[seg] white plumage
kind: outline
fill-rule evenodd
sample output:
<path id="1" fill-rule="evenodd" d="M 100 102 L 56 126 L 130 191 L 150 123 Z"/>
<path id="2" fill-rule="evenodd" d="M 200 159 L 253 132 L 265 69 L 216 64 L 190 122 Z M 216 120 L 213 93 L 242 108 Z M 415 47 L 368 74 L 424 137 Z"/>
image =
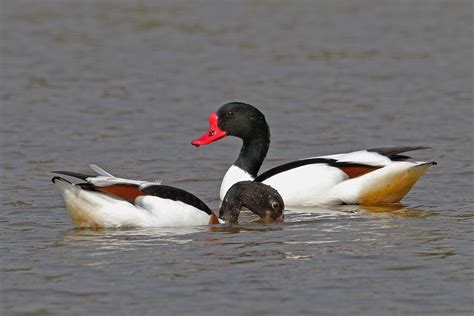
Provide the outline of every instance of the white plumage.
<path id="1" fill-rule="evenodd" d="M 297 167 L 275 174 L 262 182 L 275 188 L 282 196 L 287 206 L 309 206 L 329 204 L 378 204 L 399 202 L 415 183 L 433 163 L 410 161 L 393 161 L 388 157 L 378 153 L 363 150 L 354 152 L 307 158 L 311 159 L 332 159 L 336 163 L 347 163 L 380 168 L 351 179 L 343 170 L 327 163 L 312 163 Z M 233 164 L 228 170 L 222 182 L 220 193 L 221 199 L 234 183 L 252 178 L 247 172 Z"/>
<path id="2" fill-rule="evenodd" d="M 94 228 L 105 227 L 119 228 L 120 227 L 161 227 L 184 226 L 205 225 L 209 224 L 209 215 L 201 210 L 179 201 L 175 201 L 152 196 L 138 196 L 134 204 L 118 197 L 98 192 L 84 190 L 80 187 L 63 180 L 58 179 L 53 182 L 63 195 L 67 210 L 76 227 L 90 227 Z"/>

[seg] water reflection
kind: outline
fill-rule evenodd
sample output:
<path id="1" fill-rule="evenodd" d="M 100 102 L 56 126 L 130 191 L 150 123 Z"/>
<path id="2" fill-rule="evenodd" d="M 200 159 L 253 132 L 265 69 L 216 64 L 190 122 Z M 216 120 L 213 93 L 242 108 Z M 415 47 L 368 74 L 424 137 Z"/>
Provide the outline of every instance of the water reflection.
<path id="1" fill-rule="evenodd" d="M 182 236 L 200 233 L 221 233 L 260 232 L 280 231 L 294 228 L 298 226 L 324 222 L 323 226 L 339 226 L 337 219 L 360 219 L 365 216 L 388 218 L 392 217 L 421 218 L 436 214 L 418 208 L 408 207 L 402 204 L 392 204 L 388 205 L 372 206 L 350 205 L 326 206 L 310 207 L 285 210 L 285 224 L 261 224 L 252 212 L 241 212 L 240 224 L 234 225 L 225 224 L 206 226 L 139 228 L 103 229 L 96 230 L 88 229 L 71 229 L 60 234 L 58 241 L 68 243 L 104 243 L 104 247 L 122 246 L 131 244 L 140 245 L 145 245 L 150 241 L 160 240 L 180 244 L 189 242 L 186 238 L 173 239 L 172 236 Z M 349 222 L 345 222 L 343 226 L 351 226 Z M 320 224 L 318 229 L 324 229 Z"/>
<path id="2" fill-rule="evenodd" d="M 385 216 L 419 217 L 429 216 L 434 214 L 419 208 L 409 207 L 399 203 L 395 204 L 389 204 L 372 206 L 356 205 L 346 205 L 324 206 L 300 207 L 291 207 L 291 209 L 287 210 L 288 214 L 296 214 L 304 216 L 311 216 L 321 218 L 344 216 L 351 216 L 356 217 L 361 214 L 370 215 Z M 293 216 L 292 220 L 299 219 L 299 216 Z"/>
<path id="3" fill-rule="evenodd" d="M 371 215 L 394 216 L 404 217 L 409 218 L 419 218 L 428 216 L 435 215 L 434 213 L 426 211 L 420 208 L 408 207 L 402 204 L 386 204 L 388 205 L 370 206 L 360 206 L 360 209 L 363 213 Z"/>
<path id="4" fill-rule="evenodd" d="M 160 244 L 164 245 L 169 244 L 186 244 L 194 240 L 183 236 L 192 235 L 192 234 L 206 232 L 209 227 L 205 226 L 195 226 L 193 227 L 144 228 L 124 229 L 102 229 L 98 230 L 84 229 L 72 229 L 61 233 L 58 237 L 56 244 L 62 246 L 87 247 L 92 246 L 96 249 L 109 250 L 120 250 L 141 247 L 148 247 Z"/>
<path id="5" fill-rule="evenodd" d="M 282 224 L 260 224 L 257 223 L 253 224 L 248 224 L 236 225 L 228 224 L 216 225 L 209 227 L 209 232 L 235 233 L 246 232 L 253 232 L 251 231 L 257 232 L 274 231 L 283 230 Z"/>

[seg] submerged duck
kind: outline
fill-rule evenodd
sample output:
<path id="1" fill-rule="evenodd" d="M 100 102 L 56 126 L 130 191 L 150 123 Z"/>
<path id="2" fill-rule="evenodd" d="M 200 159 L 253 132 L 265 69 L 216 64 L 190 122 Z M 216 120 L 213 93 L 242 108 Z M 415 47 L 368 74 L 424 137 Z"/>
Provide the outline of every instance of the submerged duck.
<path id="1" fill-rule="evenodd" d="M 224 104 L 216 113 L 211 113 L 209 117 L 210 128 L 204 135 L 191 142 L 197 147 L 209 144 L 228 136 L 236 136 L 244 141 L 238 158 L 225 174 L 220 189 L 220 196 L 222 200 L 232 185 L 239 181 L 250 180 L 267 184 L 276 189 L 282 196 L 286 206 L 308 206 L 326 204 L 355 204 L 370 205 L 399 202 L 409 191 L 416 182 L 434 162 L 424 162 L 412 161 L 411 157 L 401 154 L 410 151 L 430 148 L 428 147 L 414 146 L 379 148 L 369 149 L 346 153 L 308 158 L 291 162 L 278 166 L 258 175 L 259 170 L 268 151 L 270 142 L 270 132 L 264 114 L 252 105 L 238 102 Z"/>
<path id="2" fill-rule="evenodd" d="M 98 228 L 107 227 L 111 228 L 128 227 L 165 227 L 202 225 L 224 223 L 237 223 L 241 209 L 246 208 L 259 216 L 266 223 L 272 223 L 283 222 L 284 202 L 276 190 L 264 184 L 249 181 L 237 183 L 230 188 L 224 198 L 218 214 L 214 214 L 209 207 L 196 196 L 184 190 L 154 182 L 125 179 L 116 177 L 95 165 L 90 166 L 98 175 L 89 175 L 67 171 L 54 171 L 52 172 L 85 180 L 84 183 L 74 184 L 58 176 L 51 178 L 53 182 L 63 195 L 67 210 L 75 226 L 79 228 Z"/>

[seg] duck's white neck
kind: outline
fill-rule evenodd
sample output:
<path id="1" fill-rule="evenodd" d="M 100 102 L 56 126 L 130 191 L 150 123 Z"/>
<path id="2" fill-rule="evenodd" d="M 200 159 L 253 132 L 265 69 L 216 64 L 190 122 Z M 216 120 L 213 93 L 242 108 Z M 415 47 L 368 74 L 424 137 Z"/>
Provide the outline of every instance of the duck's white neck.
<path id="1" fill-rule="evenodd" d="M 232 165 L 227 171 L 222 181 L 220 189 L 220 199 L 223 200 L 227 192 L 233 184 L 234 184 L 241 181 L 251 181 L 255 178 L 250 175 L 250 174 L 239 167 Z"/>

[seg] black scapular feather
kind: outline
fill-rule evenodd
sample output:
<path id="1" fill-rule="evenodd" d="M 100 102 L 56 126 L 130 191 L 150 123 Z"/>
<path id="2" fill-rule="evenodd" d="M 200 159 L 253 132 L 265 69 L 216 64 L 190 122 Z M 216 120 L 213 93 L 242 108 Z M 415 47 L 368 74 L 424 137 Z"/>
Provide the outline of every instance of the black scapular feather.
<path id="1" fill-rule="evenodd" d="M 367 149 L 368 152 L 375 152 L 396 161 L 406 160 L 410 158 L 412 158 L 411 157 L 403 155 L 398 155 L 401 153 L 418 150 L 429 149 L 432 147 L 420 146 L 399 146 L 397 147 L 389 147 L 377 148 Z"/>
<path id="2" fill-rule="evenodd" d="M 94 177 L 97 175 L 89 175 L 75 172 L 67 171 L 50 171 L 53 173 L 65 175 L 78 178 L 84 180 L 85 180 L 90 177 Z"/>

